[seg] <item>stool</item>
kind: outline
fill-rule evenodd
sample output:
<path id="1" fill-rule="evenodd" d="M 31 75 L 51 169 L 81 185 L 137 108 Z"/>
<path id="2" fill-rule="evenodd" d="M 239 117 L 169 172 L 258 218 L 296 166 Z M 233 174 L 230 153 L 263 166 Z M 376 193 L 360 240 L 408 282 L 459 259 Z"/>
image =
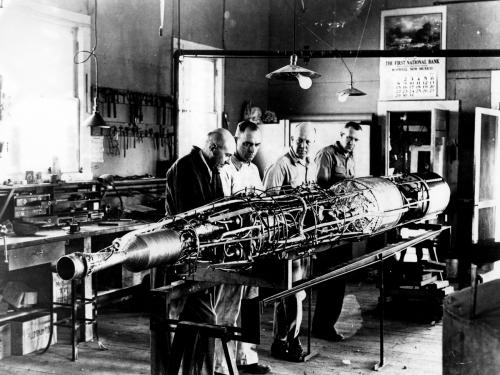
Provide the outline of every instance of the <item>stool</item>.
<path id="1" fill-rule="evenodd" d="M 221 340 L 230 375 L 234 375 L 238 373 L 236 367 L 235 359 L 233 353 L 229 351 L 227 343 L 231 340 L 231 333 L 227 327 L 186 321 L 180 321 L 177 325 L 171 351 L 170 361 L 169 361 L 167 374 L 178 374 L 180 367 L 182 358 L 186 350 L 191 338 L 202 336 L 210 338 L 217 338 Z"/>
<path id="2" fill-rule="evenodd" d="M 101 342 L 98 335 L 97 314 L 97 285 L 93 287 L 94 292 L 92 298 L 86 298 L 78 295 L 77 280 L 71 280 L 71 302 L 53 302 L 50 306 L 51 325 L 50 332 L 50 337 L 47 346 L 42 353 L 44 353 L 49 349 L 52 338 L 53 330 L 54 326 L 66 328 L 70 328 L 70 337 L 72 349 L 72 361 L 76 361 L 78 359 L 79 329 L 88 325 L 93 325 L 93 330 L 94 338 L 96 338 L 100 350 L 108 350 Z M 63 318 L 53 322 L 53 313 L 55 308 L 63 308 L 70 309 L 71 313 L 69 317 Z M 92 318 L 79 317 L 79 309 L 84 311 L 87 304 L 92 304 Z"/>

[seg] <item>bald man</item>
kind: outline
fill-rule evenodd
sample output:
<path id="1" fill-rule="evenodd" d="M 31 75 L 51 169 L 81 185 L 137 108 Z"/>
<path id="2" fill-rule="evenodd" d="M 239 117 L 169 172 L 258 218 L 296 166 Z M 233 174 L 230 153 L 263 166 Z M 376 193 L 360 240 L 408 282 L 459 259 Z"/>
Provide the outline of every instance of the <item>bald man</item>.
<path id="1" fill-rule="evenodd" d="M 264 175 L 264 187 L 267 189 L 272 188 L 274 194 L 278 194 L 283 190 L 294 188 L 308 182 L 315 182 L 315 168 L 311 168 L 309 157 L 310 148 L 315 141 L 316 135 L 316 130 L 311 123 L 305 122 L 296 125 L 292 130 L 291 141 L 291 145 L 288 152 L 277 160 L 274 164 L 267 168 Z"/>
<path id="2" fill-rule="evenodd" d="M 231 133 L 225 129 L 219 128 L 208 133 L 204 146 L 201 148 L 194 146 L 189 154 L 176 161 L 168 171 L 166 177 L 167 181 L 166 186 L 166 212 L 171 215 L 177 214 L 204 205 L 224 196 L 219 170 L 223 165 L 227 164 L 231 156 L 235 151 L 235 141 Z"/>
<path id="3" fill-rule="evenodd" d="M 284 193 L 305 183 L 314 182 L 316 178 L 315 169 L 310 163 L 308 156 L 316 137 L 316 131 L 310 122 L 298 123 L 292 130 L 290 150 L 266 170 L 264 177 L 264 186 L 268 194 L 277 194 Z M 304 354 L 299 338 L 300 329 L 302 318 L 302 303 L 306 292 L 302 291 L 277 303 L 275 310 L 274 341 L 271 347 L 271 356 L 295 362 L 301 362 L 304 358 Z M 302 259 L 293 262 L 293 281 L 301 280 L 307 268 L 307 259 Z"/>
<path id="4" fill-rule="evenodd" d="M 228 162 L 230 157 L 235 151 L 235 140 L 229 131 L 220 128 L 208 133 L 203 148 L 194 146 L 190 153 L 177 160 L 166 173 L 166 213 L 173 215 L 196 208 L 223 197 L 224 193 L 220 176 L 219 169 Z M 200 323 L 217 324 L 213 288 L 205 291 L 190 295 L 185 299 L 180 299 L 173 304 L 169 312 L 169 318 L 184 320 Z M 213 375 L 215 368 L 215 342 L 213 338 L 201 337 L 190 337 L 183 358 L 183 374 L 202 374 Z M 155 286 L 160 286 L 162 280 L 156 280 Z"/>

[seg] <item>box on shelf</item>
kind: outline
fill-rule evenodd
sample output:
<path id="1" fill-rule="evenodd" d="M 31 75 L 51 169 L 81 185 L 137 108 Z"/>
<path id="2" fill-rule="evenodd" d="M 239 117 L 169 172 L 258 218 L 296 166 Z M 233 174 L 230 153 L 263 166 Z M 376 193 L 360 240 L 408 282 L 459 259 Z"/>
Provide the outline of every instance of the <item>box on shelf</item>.
<path id="1" fill-rule="evenodd" d="M 3 292 L 3 300 L 11 305 L 16 308 L 28 307 L 36 304 L 37 302 L 38 293 L 31 288 L 25 284 L 20 282 L 14 281 L 9 281 L 5 286 Z"/>
<path id="2" fill-rule="evenodd" d="M 71 281 L 63 280 L 57 273 L 52 273 L 53 277 L 53 288 L 52 286 L 53 293 L 53 302 L 62 303 L 71 303 Z"/>
<path id="3" fill-rule="evenodd" d="M 6 324 L 0 325 L 0 359 L 7 357 L 11 355 L 11 329 L 10 322 Z"/>
<path id="4" fill-rule="evenodd" d="M 23 355 L 45 348 L 49 340 L 50 332 L 50 314 L 37 314 L 11 321 L 11 351 L 12 355 Z M 51 344 L 57 343 L 57 327 L 54 325 Z M 53 317 L 55 322 L 57 316 L 54 312 Z"/>

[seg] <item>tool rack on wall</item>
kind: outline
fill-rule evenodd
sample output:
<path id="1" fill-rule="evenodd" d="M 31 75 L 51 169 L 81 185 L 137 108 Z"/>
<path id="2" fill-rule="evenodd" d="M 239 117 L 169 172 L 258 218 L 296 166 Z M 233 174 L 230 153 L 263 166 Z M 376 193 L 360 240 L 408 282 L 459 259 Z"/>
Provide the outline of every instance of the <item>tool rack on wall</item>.
<path id="1" fill-rule="evenodd" d="M 127 149 L 134 148 L 148 141 L 152 147 L 158 151 L 160 159 L 173 160 L 175 153 L 174 132 L 171 119 L 172 117 L 173 99 L 171 95 L 162 95 L 105 87 L 99 87 L 98 101 L 101 112 L 110 129 L 92 129 L 92 136 L 104 136 L 108 139 L 105 143 L 105 152 L 111 156 L 121 156 L 126 157 Z"/>

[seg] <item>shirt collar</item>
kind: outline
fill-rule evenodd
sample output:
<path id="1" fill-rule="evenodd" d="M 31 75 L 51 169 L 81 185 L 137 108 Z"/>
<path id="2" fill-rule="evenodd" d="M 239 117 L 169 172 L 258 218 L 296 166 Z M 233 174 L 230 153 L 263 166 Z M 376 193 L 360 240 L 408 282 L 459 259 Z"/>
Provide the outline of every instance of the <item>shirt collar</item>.
<path id="1" fill-rule="evenodd" d="M 340 143 L 341 142 L 337 141 L 336 142 L 333 146 L 337 152 L 347 157 L 352 156 L 352 150 L 351 152 L 346 150 Z"/>
<path id="2" fill-rule="evenodd" d="M 242 160 L 236 153 L 231 156 L 231 162 L 235 167 L 238 171 L 244 166 L 242 165 L 247 165 L 247 166 L 251 164 L 251 162 L 249 162 Z"/>
<path id="3" fill-rule="evenodd" d="M 214 171 L 215 170 L 211 169 L 204 155 L 202 149 L 197 146 L 193 146 L 191 153 L 194 155 L 198 155 L 201 160 L 201 161 L 206 168 L 210 176 L 212 176 L 212 174 Z"/>
<path id="4" fill-rule="evenodd" d="M 289 155 L 293 165 L 300 164 L 306 167 L 309 165 L 309 158 L 310 157 L 306 156 L 305 160 L 299 158 L 291 146 L 289 149 Z"/>

